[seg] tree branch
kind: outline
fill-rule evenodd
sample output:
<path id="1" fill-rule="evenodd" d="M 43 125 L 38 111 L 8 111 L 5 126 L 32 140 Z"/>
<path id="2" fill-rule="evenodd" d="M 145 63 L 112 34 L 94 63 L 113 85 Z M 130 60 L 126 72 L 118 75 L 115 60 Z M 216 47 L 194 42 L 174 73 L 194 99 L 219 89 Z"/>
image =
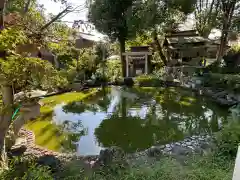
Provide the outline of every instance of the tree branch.
<path id="1" fill-rule="evenodd" d="M 57 15 L 51 20 L 43 26 L 40 30 L 40 32 L 41 32 L 46 29 L 53 23 L 58 20 L 62 15 L 63 18 L 64 13 L 66 15 L 67 14 L 72 11 L 70 11 L 71 6 L 67 6 L 66 8 Z"/>

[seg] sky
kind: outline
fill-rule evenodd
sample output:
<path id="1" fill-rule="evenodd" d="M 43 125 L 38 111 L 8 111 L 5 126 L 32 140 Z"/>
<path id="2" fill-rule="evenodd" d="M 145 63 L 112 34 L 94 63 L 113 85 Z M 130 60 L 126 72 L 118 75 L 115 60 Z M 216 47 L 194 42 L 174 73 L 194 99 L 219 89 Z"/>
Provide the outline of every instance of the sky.
<path id="1" fill-rule="evenodd" d="M 76 8 L 79 10 L 81 9 L 82 11 L 78 13 L 74 13 L 74 12 L 68 14 L 62 19 L 65 21 L 83 20 L 87 20 L 87 8 L 84 8 L 85 2 L 85 0 L 68 0 L 69 4 L 73 7 L 78 7 L 76 6 L 82 5 L 83 7 Z M 64 6 L 60 3 L 56 3 L 52 0 L 38 0 L 39 3 L 44 5 L 44 7 L 46 10 L 48 12 L 56 15 L 57 14 L 62 10 L 64 9 Z"/>
<path id="2" fill-rule="evenodd" d="M 64 22 L 70 27 L 72 27 L 72 22 L 75 20 L 80 20 L 87 21 L 87 18 L 88 10 L 85 6 L 86 0 L 68 0 L 68 4 L 72 6 L 73 8 L 77 7 L 78 12 L 71 12 L 69 13 L 61 19 Z M 65 4 L 65 6 L 60 3 L 57 3 L 52 0 L 37 0 L 39 3 L 40 4 L 44 5 L 44 7 L 47 13 L 51 13 L 55 15 L 56 15 L 63 10 L 66 6 Z M 103 35 L 95 30 L 88 31 L 84 30 L 84 33 L 88 33 L 93 35 L 94 36 L 90 38 L 94 38 L 97 41 L 101 40 L 105 37 Z M 78 7 L 79 6 L 81 7 Z"/>
<path id="3" fill-rule="evenodd" d="M 74 7 L 76 7 L 82 5 L 82 6 L 77 8 L 77 9 L 82 11 L 78 12 L 73 12 L 66 15 L 62 20 L 64 21 L 68 21 L 72 22 L 75 20 L 82 20 L 87 21 L 87 15 L 88 11 L 86 7 L 84 7 L 86 0 L 68 0 L 69 3 Z M 39 3 L 44 5 L 44 7 L 48 13 L 51 13 L 55 15 L 59 13 L 65 7 L 60 3 L 56 3 L 52 0 L 38 0 Z M 191 15 L 187 18 L 187 20 L 184 24 L 181 29 L 183 30 L 192 29 L 194 25 L 194 17 L 195 16 Z M 217 30 L 213 30 L 213 32 L 211 33 L 209 38 L 212 38 L 219 37 L 221 33 Z M 93 34 L 99 37 L 102 37 L 102 35 L 96 31 L 91 31 L 91 34 Z M 73 23 L 68 23 L 66 22 L 71 28 L 72 24 Z"/>

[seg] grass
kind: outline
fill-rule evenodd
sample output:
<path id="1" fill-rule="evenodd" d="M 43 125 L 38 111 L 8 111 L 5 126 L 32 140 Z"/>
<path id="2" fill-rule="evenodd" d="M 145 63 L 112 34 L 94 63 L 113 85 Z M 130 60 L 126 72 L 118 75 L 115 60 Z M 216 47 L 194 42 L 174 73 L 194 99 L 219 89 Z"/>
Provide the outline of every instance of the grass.
<path id="1" fill-rule="evenodd" d="M 65 138 L 64 139 L 64 134 L 60 134 L 59 132 L 59 128 L 54 124 L 52 124 L 52 116 L 53 108 L 58 104 L 65 103 L 69 103 L 75 101 L 82 100 L 96 94 L 97 90 L 98 89 L 94 89 L 84 92 L 75 92 L 67 93 L 59 95 L 48 97 L 41 100 L 44 104 L 41 108 L 41 116 L 35 120 L 31 121 L 28 122 L 25 126 L 25 128 L 30 130 L 34 132 L 35 136 L 35 142 L 36 144 L 51 150 L 55 151 L 59 151 L 61 145 Z"/>
<path id="2" fill-rule="evenodd" d="M 116 169 L 112 170 L 111 167 L 106 170 L 97 172 L 89 176 L 89 173 L 83 170 L 82 164 L 77 161 L 71 163 L 64 167 L 64 170 L 59 174 L 63 180 L 75 180 L 82 180 L 86 179 L 91 180 L 231 180 L 233 172 L 233 162 L 225 162 L 224 166 L 220 165 L 210 157 L 186 157 L 184 163 L 175 159 L 167 157 L 163 157 L 158 161 L 150 165 L 142 165 L 138 167 L 131 168 L 124 170 Z"/>

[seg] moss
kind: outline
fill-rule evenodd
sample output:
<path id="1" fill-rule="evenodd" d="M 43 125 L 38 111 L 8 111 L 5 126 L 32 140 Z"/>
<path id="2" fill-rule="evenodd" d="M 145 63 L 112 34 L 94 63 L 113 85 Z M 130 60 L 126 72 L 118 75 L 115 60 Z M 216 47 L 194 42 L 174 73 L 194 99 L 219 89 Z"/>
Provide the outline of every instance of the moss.
<path id="1" fill-rule="evenodd" d="M 82 100 L 96 94 L 97 93 L 97 89 L 93 89 L 85 92 L 74 92 L 48 97 L 43 99 L 40 101 L 44 104 L 41 108 L 41 116 L 37 119 L 33 121 L 29 121 L 25 126 L 25 128 L 30 130 L 34 132 L 35 136 L 35 142 L 36 144 L 51 150 L 58 151 L 60 150 L 61 145 L 65 139 L 65 134 L 59 132 L 59 128 L 54 124 L 52 124 L 52 118 L 53 108 L 58 104 L 65 103 L 69 103 L 75 101 Z"/>

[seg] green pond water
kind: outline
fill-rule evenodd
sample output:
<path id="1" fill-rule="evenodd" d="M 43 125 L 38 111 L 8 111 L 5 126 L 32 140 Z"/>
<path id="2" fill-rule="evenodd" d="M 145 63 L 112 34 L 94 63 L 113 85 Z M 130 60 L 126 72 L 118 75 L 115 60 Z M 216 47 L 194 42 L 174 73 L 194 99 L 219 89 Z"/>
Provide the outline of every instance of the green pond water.
<path id="1" fill-rule="evenodd" d="M 127 152 L 133 152 L 143 150 L 157 144 L 164 144 L 181 140 L 185 137 L 202 133 L 210 133 L 218 131 L 227 118 L 228 110 L 220 107 L 216 104 L 205 98 L 200 96 L 196 96 L 193 92 L 175 88 L 130 88 L 112 87 L 98 93 L 96 95 L 82 101 L 75 101 L 68 104 L 59 104 L 54 107 L 53 113 L 49 115 L 53 123 L 61 126 L 63 131 L 72 133 L 70 137 L 71 149 L 79 155 L 95 155 L 99 154 L 100 150 L 112 146 L 117 146 L 122 148 Z M 64 143 L 62 148 L 64 149 Z"/>

